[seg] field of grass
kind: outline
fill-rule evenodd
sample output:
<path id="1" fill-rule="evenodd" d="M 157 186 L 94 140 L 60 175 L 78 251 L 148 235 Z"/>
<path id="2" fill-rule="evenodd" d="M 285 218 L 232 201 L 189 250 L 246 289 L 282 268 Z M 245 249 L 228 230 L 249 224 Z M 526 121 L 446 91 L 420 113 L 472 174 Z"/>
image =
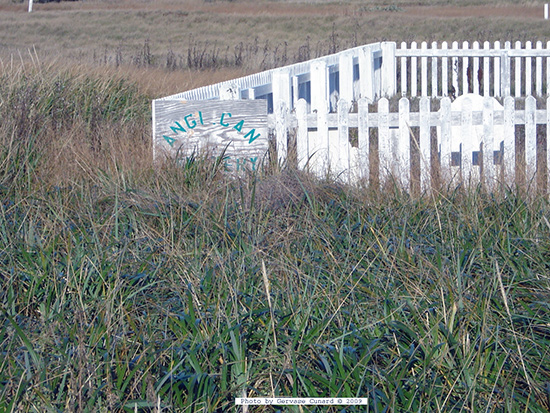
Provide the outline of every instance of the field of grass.
<path id="1" fill-rule="evenodd" d="M 98 0 L 37 4 L 33 13 L 26 13 L 26 3 L 15 3 L 10 0 L 0 0 L 0 56 L 4 61 L 26 55 L 28 50 L 35 50 L 41 60 L 73 61 L 82 64 L 166 68 L 173 70 L 217 69 L 231 67 L 244 73 L 248 73 L 309 59 L 354 46 L 383 40 L 402 41 L 443 41 L 546 40 L 550 35 L 550 25 L 543 20 L 543 2 L 483 1 L 456 2 L 439 0 L 425 2 L 395 1 L 390 4 L 379 1 L 316 2 L 270 1 L 137 0 L 111 1 Z"/>
<path id="2" fill-rule="evenodd" d="M 162 15 L 149 1 L 96 1 L 43 5 L 50 22 L 73 22 L 65 36 L 43 28 L 40 12 L 29 16 L 14 9 L 22 4 L 0 1 L 2 38 L 0 76 L 0 411 L 44 412 L 71 411 L 210 412 L 235 411 L 235 396 L 369 397 L 368 410 L 352 406 L 344 411 L 543 412 L 550 410 L 550 208 L 547 198 L 523 195 L 515 187 L 497 195 L 452 188 L 442 193 L 412 197 L 389 185 L 382 189 L 349 187 L 292 170 L 265 169 L 256 174 L 231 180 L 216 164 L 198 158 L 180 167 L 168 161 L 155 165 L 151 161 L 150 99 L 257 70 L 227 62 L 215 68 L 166 68 L 160 33 L 150 33 L 152 64 L 95 62 L 92 51 L 109 40 L 100 26 L 116 15 L 128 25 L 143 12 L 142 24 L 155 14 Z M 341 31 L 331 41 L 332 19 L 349 20 L 344 16 L 296 17 L 275 27 L 269 41 L 283 41 L 282 32 L 296 30 L 311 34 L 311 44 L 345 39 Z M 13 32 L 25 22 L 49 41 L 33 53 L 25 51 L 33 39 Z M 76 33 L 79 19 L 87 17 L 97 39 L 57 40 Z M 243 2 L 188 2 L 198 23 L 201 8 L 242 6 Z M 247 18 L 233 39 L 219 34 L 220 45 L 251 41 Z M 525 20 L 524 33 L 510 32 L 534 40 L 548 29 L 517 16 L 509 19 Z M 146 57 L 144 25 L 132 45 Z M 396 26 L 415 20 L 395 12 L 383 12 L 379 16 L 397 15 Z M 325 22 L 329 32 L 316 34 L 305 25 Z M 309 407 L 312 412 L 337 412 L 341 407 Z M 226 16 L 228 33 L 236 27 L 237 15 Z M 266 32 L 273 15 L 258 13 Z M 266 405 L 248 411 L 279 411 Z M 185 3 L 165 0 L 167 9 Z M 288 2 L 262 3 L 268 9 Z M 211 15 L 204 14 L 205 26 L 211 27 Z M 307 409 L 286 407 L 284 411 L 301 412 Z M 93 31 L 82 26 L 83 38 Z"/>

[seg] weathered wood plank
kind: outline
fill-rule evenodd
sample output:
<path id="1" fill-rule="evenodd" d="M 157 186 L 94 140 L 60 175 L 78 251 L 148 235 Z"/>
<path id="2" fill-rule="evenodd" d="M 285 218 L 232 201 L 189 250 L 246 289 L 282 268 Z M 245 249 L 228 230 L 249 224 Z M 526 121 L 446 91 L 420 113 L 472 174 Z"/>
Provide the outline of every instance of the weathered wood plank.
<path id="1" fill-rule="evenodd" d="M 504 101 L 504 145 L 503 168 L 503 179 L 505 183 L 511 185 L 516 182 L 516 163 L 515 140 L 515 101 L 513 97 L 507 96 Z"/>
<path id="2" fill-rule="evenodd" d="M 427 96 L 428 94 L 428 65 L 427 56 L 422 56 L 421 59 L 421 96 Z M 423 51 L 427 50 L 427 42 L 423 41 L 421 44 L 421 48 Z"/>
<path id="3" fill-rule="evenodd" d="M 298 167 L 304 170 L 309 163 L 309 159 L 311 155 L 309 148 L 308 124 L 307 117 L 307 103 L 304 98 L 297 101 L 296 109 L 297 125 L 298 125 L 297 136 L 296 138 Z"/>
<path id="4" fill-rule="evenodd" d="M 431 184 L 431 139 L 429 119 L 430 111 L 430 100 L 427 96 L 420 99 L 420 112 L 419 110 L 420 118 L 419 138 L 420 154 L 420 168 L 421 190 L 424 192 L 428 190 Z"/>
<path id="5" fill-rule="evenodd" d="M 416 55 L 415 55 L 411 57 L 411 82 L 410 80 L 411 88 L 410 86 L 411 92 L 411 96 L 417 96 L 418 79 L 417 68 L 417 59 Z M 411 46 L 411 50 L 416 50 L 417 48 L 417 43 L 412 41 Z"/>
<path id="6" fill-rule="evenodd" d="M 411 141 L 410 132 L 410 104 L 409 100 L 405 98 L 401 98 L 399 102 L 399 136 L 397 148 L 397 156 L 398 170 L 402 172 L 400 175 L 403 188 L 410 189 L 411 181 L 410 143 Z"/>
<path id="7" fill-rule="evenodd" d="M 194 155 L 201 155 L 217 157 L 223 155 L 227 169 L 238 171 L 242 169 L 257 170 L 268 149 L 267 110 L 267 103 L 263 100 L 209 101 L 157 100 L 153 102 L 155 117 L 153 144 L 156 160 L 161 156 L 184 158 Z"/>
<path id="8" fill-rule="evenodd" d="M 492 189 L 494 185 L 495 174 L 494 155 L 494 98 L 489 97 L 485 97 L 483 104 L 483 129 L 482 142 L 483 164 L 482 162 L 483 171 L 482 171 L 484 182 L 488 189 Z"/>
<path id="9" fill-rule="evenodd" d="M 365 180 L 369 180 L 370 168 L 370 164 L 369 160 L 370 154 L 369 135 L 370 131 L 369 126 L 369 117 L 368 100 L 365 98 L 361 98 L 358 103 L 358 153 L 359 151 L 358 160 L 358 165 L 360 176 Z"/>

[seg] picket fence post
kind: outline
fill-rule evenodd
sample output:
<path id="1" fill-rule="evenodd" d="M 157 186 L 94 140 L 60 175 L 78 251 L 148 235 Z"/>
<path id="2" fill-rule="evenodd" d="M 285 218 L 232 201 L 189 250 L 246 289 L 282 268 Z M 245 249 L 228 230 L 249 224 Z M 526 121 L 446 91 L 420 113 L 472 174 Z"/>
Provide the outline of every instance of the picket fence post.
<path id="1" fill-rule="evenodd" d="M 307 113 L 307 101 L 304 99 L 299 99 L 296 106 L 297 130 L 296 139 L 298 167 L 303 170 L 309 165 L 309 161 L 311 156 L 308 130 Z"/>
<path id="2" fill-rule="evenodd" d="M 423 97 L 428 95 L 427 81 L 428 77 L 428 73 L 427 56 L 425 56 L 425 52 L 427 51 L 427 42 L 423 41 L 421 44 L 421 49 L 422 53 L 421 62 L 421 96 L 424 96 Z"/>
<path id="3" fill-rule="evenodd" d="M 431 71 L 432 69 L 432 89 L 431 93 L 432 97 L 438 96 L 438 60 L 436 56 L 432 56 L 431 60 L 432 62 Z M 432 50 L 437 50 L 438 46 L 437 47 L 437 42 L 432 42 Z"/>
<path id="4" fill-rule="evenodd" d="M 525 102 L 525 171 L 527 182 L 535 177 L 538 169 L 536 151 L 536 99 L 532 96 L 528 96 Z"/>
<path id="5" fill-rule="evenodd" d="M 504 100 L 504 155 L 502 160 L 503 178 L 505 183 L 510 181 L 510 184 L 516 183 L 516 162 L 515 139 L 515 102 L 514 98 L 510 96 L 506 96 Z"/>
<path id="6" fill-rule="evenodd" d="M 335 140 L 336 145 L 332 145 L 330 149 L 336 149 L 336 167 L 335 174 L 338 176 L 345 173 L 345 182 L 350 183 L 350 164 L 349 123 L 349 111 L 350 105 L 346 100 L 342 99 L 338 101 L 338 136 Z"/>
<path id="7" fill-rule="evenodd" d="M 440 163 L 441 167 L 441 176 L 444 181 L 450 182 L 452 177 L 452 154 L 451 127 L 452 123 L 451 112 L 451 100 L 449 97 L 445 97 L 441 100 L 440 107 L 440 119 L 441 161 Z"/>
<path id="8" fill-rule="evenodd" d="M 399 166 L 399 171 L 401 172 L 403 188 L 410 189 L 411 181 L 410 143 L 411 141 L 410 130 L 410 101 L 404 97 L 399 100 L 399 131 L 398 154 L 397 154 Z"/>
<path id="9" fill-rule="evenodd" d="M 365 180 L 369 180 L 370 176 L 370 132 L 368 119 L 369 111 L 368 107 L 369 103 L 366 98 L 361 98 L 358 103 L 358 157 L 357 161 L 359 170 L 359 175 Z"/>
<path id="10" fill-rule="evenodd" d="M 384 96 L 389 97 L 395 95 L 396 91 L 396 42 L 381 42 L 382 56 L 382 80 L 381 84 L 382 92 Z"/>
<path id="11" fill-rule="evenodd" d="M 389 127 L 389 102 L 387 98 L 381 98 L 378 102 L 378 140 L 379 162 L 379 171 L 385 174 L 391 174 L 393 167 L 392 162 L 392 158 Z"/>
<path id="12" fill-rule="evenodd" d="M 288 156 L 288 108 L 286 102 L 282 100 L 278 100 L 280 101 L 274 102 L 274 108 L 276 123 L 276 143 L 277 153 L 279 165 L 283 165 L 283 163 L 287 160 Z"/>
<path id="13" fill-rule="evenodd" d="M 420 123 L 419 134 L 420 158 L 420 167 L 421 191 L 423 192 L 428 191 L 432 182 L 431 175 L 431 133 L 429 121 L 430 121 L 430 99 L 427 97 L 422 97 L 420 101 L 420 110 L 419 119 Z"/>
<path id="14" fill-rule="evenodd" d="M 494 99 L 490 97 L 485 97 L 483 104 L 483 129 L 482 152 L 483 156 L 482 161 L 483 170 L 482 170 L 484 182 L 487 188 L 492 189 L 494 185 L 495 172 L 494 161 Z"/>

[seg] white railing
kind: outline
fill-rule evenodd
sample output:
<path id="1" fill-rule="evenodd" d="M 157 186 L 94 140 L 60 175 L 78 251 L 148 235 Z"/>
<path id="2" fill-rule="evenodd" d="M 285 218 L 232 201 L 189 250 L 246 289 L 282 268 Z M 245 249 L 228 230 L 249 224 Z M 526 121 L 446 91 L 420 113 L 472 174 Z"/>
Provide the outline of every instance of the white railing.
<path id="1" fill-rule="evenodd" d="M 460 111 L 451 110 L 451 98 L 441 98 L 439 111 L 431 111 L 429 97 L 420 98 L 419 111 L 411 111 L 408 98 L 400 98 L 398 111 L 390 111 L 388 98 L 378 100 L 376 112 L 369 111 L 368 99 L 359 100 L 356 111 L 350 114 L 350 104 L 344 100 L 338 101 L 338 112 L 319 111 L 314 114 L 308 113 L 306 101 L 299 100 L 295 113 L 285 110 L 278 114 L 269 116 L 270 128 L 276 136 L 277 143 L 286 142 L 277 147 L 279 160 L 287 160 L 289 151 L 296 150 L 298 168 L 307 169 L 319 175 L 329 174 L 347 182 L 377 180 L 381 182 L 390 177 L 408 190 L 417 181 L 422 190 L 428 189 L 438 178 L 442 183 L 461 182 L 470 185 L 481 181 L 490 189 L 502 183 L 509 184 L 521 181 L 528 184 L 536 182 L 536 176 L 542 177 L 550 164 L 550 98 L 546 103 L 548 109 L 536 109 L 536 98 L 531 96 L 525 99 L 525 109 L 515 109 L 516 98 L 505 97 L 503 109 L 495 110 L 493 98 L 485 97 L 482 111 L 473 111 L 471 99 L 465 98 Z M 296 148 L 287 148 L 288 135 L 295 136 Z M 473 136 L 475 128 L 479 129 L 478 141 L 460 138 L 464 136 Z M 537 125 L 543 125 L 544 133 L 537 138 Z M 523 126 L 524 134 L 517 133 L 517 125 Z"/>
<path id="2" fill-rule="evenodd" d="M 332 110 L 338 98 L 353 100 L 365 97 L 373 101 L 380 96 L 393 94 L 393 80 L 389 86 L 382 76 L 382 61 L 390 62 L 394 60 L 395 43 L 388 42 L 371 44 L 350 49 L 331 55 L 251 75 L 225 82 L 199 88 L 165 97 L 157 100 L 205 100 L 220 99 L 224 100 L 245 99 L 268 99 L 268 111 L 273 113 L 273 102 L 284 101 L 288 107 L 294 108 L 299 99 L 305 99 L 311 111 L 319 107 L 319 102 L 332 102 Z"/>
<path id="3" fill-rule="evenodd" d="M 419 48 L 415 41 L 409 45 L 402 43 L 395 51 L 398 78 L 396 92 L 402 96 L 430 96 L 434 97 L 457 96 L 468 93 L 473 93 L 485 96 L 513 96 L 517 97 L 533 95 L 540 96 L 547 95 L 550 87 L 550 41 L 545 44 L 539 41 L 534 45 L 529 41 L 524 44 L 516 42 L 513 48 L 510 42 L 501 43 L 497 41 L 492 45 L 488 42 L 459 43 L 455 42 L 450 44 L 443 42 L 440 46 L 435 42 L 428 46 L 426 42 L 421 43 Z"/>
<path id="4" fill-rule="evenodd" d="M 287 162 L 289 149 L 288 134 L 296 132 L 298 167 L 307 167 L 319 174 L 331 173 L 351 182 L 358 179 L 382 178 L 389 174 L 407 187 L 417 180 L 423 189 L 431 186 L 434 170 L 443 179 L 470 181 L 483 180 L 488 186 L 500 182 L 513 182 L 517 177 L 530 179 L 550 166 L 550 161 L 537 152 L 537 125 L 546 125 L 543 144 L 548 147 L 549 116 L 546 109 L 536 109 L 534 96 L 547 96 L 550 92 L 550 43 L 508 43 L 452 43 L 411 45 L 382 42 L 350 49 L 336 54 L 177 94 L 153 101 L 153 136 L 160 142 L 163 135 L 156 130 L 158 124 L 177 121 L 155 111 L 159 101 L 176 101 L 262 99 L 268 100 L 269 127 L 275 138 L 279 162 Z M 482 111 L 474 111 L 468 106 L 457 111 L 449 109 L 451 100 L 467 93 L 504 99 L 504 109 L 491 109 L 488 99 Z M 395 95 L 411 97 L 421 96 L 419 112 L 409 111 L 410 103 L 406 98 L 399 101 L 399 112 L 389 112 L 387 98 Z M 523 142 L 515 129 L 519 124 L 525 129 L 525 150 L 519 155 L 515 153 L 516 141 Z M 429 97 L 442 97 L 440 111 L 431 113 Z M 378 150 L 370 151 L 370 130 L 376 130 Z M 525 97 L 526 110 L 516 110 L 514 98 Z M 429 145 L 433 128 L 439 129 L 436 149 Z M 471 134 L 472 128 L 481 128 L 478 140 L 460 138 Z M 368 106 L 379 99 L 376 113 L 369 113 Z M 483 151 L 483 143 L 498 149 Z M 231 103 L 227 101 L 226 112 L 231 112 Z M 497 126 L 503 128 L 503 134 L 495 132 Z M 354 137 L 350 142 L 350 127 Z M 411 167 L 419 163 L 418 171 Z"/>

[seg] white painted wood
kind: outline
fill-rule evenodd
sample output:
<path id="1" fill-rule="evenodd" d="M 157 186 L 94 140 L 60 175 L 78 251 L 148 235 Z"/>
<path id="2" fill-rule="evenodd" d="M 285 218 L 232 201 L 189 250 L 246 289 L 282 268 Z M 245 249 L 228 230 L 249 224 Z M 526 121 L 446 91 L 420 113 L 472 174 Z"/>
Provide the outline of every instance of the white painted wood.
<path id="1" fill-rule="evenodd" d="M 222 155 L 228 159 L 225 163 L 228 168 L 240 172 L 240 167 L 244 164 L 257 169 L 266 154 L 268 147 L 268 135 L 267 102 L 263 100 L 248 100 L 226 101 L 217 100 L 201 101 L 167 100 L 155 100 L 153 104 L 154 108 L 154 128 L 153 143 L 155 160 L 165 156 L 180 160 L 192 155 L 215 157 Z"/>
<path id="2" fill-rule="evenodd" d="M 542 96 L 542 57 L 537 55 L 535 65 L 536 65 L 536 69 L 535 92 L 538 97 Z M 536 46 L 537 51 L 543 50 L 543 46 L 541 41 L 537 41 Z"/>
<path id="3" fill-rule="evenodd" d="M 327 112 L 329 107 L 327 98 L 328 94 L 328 88 L 327 65 L 325 61 L 319 60 L 311 61 L 311 112 Z"/>
<path id="4" fill-rule="evenodd" d="M 336 167 L 334 171 L 341 180 L 347 183 L 351 183 L 350 178 L 350 154 L 349 131 L 349 116 L 350 104 L 343 99 L 340 99 L 338 103 L 338 135 L 336 149 L 337 149 L 336 160 L 337 158 Z"/>
<path id="5" fill-rule="evenodd" d="M 461 92 L 459 88 L 458 78 L 459 68 L 458 58 L 454 56 L 453 56 L 451 61 L 452 63 L 451 72 L 452 70 L 452 85 L 454 97 L 460 96 Z M 458 47 L 458 42 L 454 41 L 452 44 L 452 52 L 456 52 L 459 48 Z"/>
<path id="6" fill-rule="evenodd" d="M 483 113 L 482 117 L 483 125 L 483 133 L 481 145 L 482 146 L 483 166 L 483 170 L 482 172 L 485 185 L 490 190 L 494 189 L 495 179 L 494 150 L 495 145 L 494 132 L 494 98 L 488 97 L 484 97 L 483 106 Z"/>
<path id="7" fill-rule="evenodd" d="M 309 147 L 308 121 L 307 120 L 307 101 L 304 99 L 299 99 L 296 106 L 296 116 L 298 125 L 296 138 L 298 167 L 302 170 L 309 166 L 309 161 L 311 154 Z"/>
<path id="8" fill-rule="evenodd" d="M 479 61 L 479 57 L 473 57 L 473 68 L 472 72 L 473 92 L 475 94 L 480 94 L 479 72 L 480 66 Z M 479 43 L 480 42 L 476 41 L 473 44 L 473 49 L 475 50 L 479 50 Z"/>
<path id="9" fill-rule="evenodd" d="M 462 181 L 468 185 L 473 181 L 473 165 L 472 163 L 473 151 L 479 150 L 470 138 L 472 134 L 472 103 L 469 97 L 467 97 L 462 101 L 461 122 L 461 135 L 460 139 L 461 155 L 461 171 Z M 453 134 L 453 142 L 456 138 Z"/>
<path id="10" fill-rule="evenodd" d="M 546 170 L 547 168 L 547 192 L 550 192 L 550 97 L 548 97 L 546 101 L 546 142 L 547 158 L 546 156 L 547 165 Z"/>
<path id="11" fill-rule="evenodd" d="M 536 143 L 536 123 L 535 119 L 536 109 L 536 99 L 532 96 L 527 96 L 525 103 L 525 149 L 526 171 L 526 176 L 528 180 L 534 179 L 537 170 Z"/>
<path id="12" fill-rule="evenodd" d="M 501 63 L 503 59 L 502 55 L 500 56 L 495 56 L 493 61 L 494 67 L 493 75 L 494 79 L 493 87 L 494 89 L 493 95 L 496 97 L 502 96 L 501 87 Z M 494 46 L 495 51 L 499 52 L 500 46 L 500 41 L 495 41 Z"/>
<path id="13" fill-rule="evenodd" d="M 544 19 L 547 20 L 548 20 L 549 16 L 549 7 L 548 3 L 545 3 L 544 6 Z"/>
<path id="14" fill-rule="evenodd" d="M 396 90 L 396 42 L 381 42 L 382 58 L 382 77 L 381 82 L 382 94 L 387 97 L 395 96 Z"/>
<path id="15" fill-rule="evenodd" d="M 359 80 L 360 88 L 360 98 L 363 97 L 368 99 L 372 102 L 375 98 L 374 83 L 374 63 L 373 54 L 370 46 L 366 46 L 360 50 L 358 61 L 359 60 L 360 76 Z"/>
<path id="16" fill-rule="evenodd" d="M 514 95 L 516 97 L 520 97 L 522 88 L 521 87 L 521 62 L 522 58 L 520 57 L 515 57 L 515 79 L 514 86 L 515 84 Z M 515 44 L 515 48 L 516 50 L 521 49 L 521 43 L 522 42 L 518 41 Z"/>
<path id="17" fill-rule="evenodd" d="M 286 108 L 292 108 L 292 100 L 290 74 L 288 70 L 284 69 L 279 70 L 274 72 L 272 79 L 272 86 L 273 100 L 274 104 L 280 101 L 284 102 Z"/>
<path id="18" fill-rule="evenodd" d="M 379 160 L 381 180 L 391 173 L 393 165 L 392 159 L 391 148 L 389 124 L 389 103 L 387 98 L 381 98 L 378 102 L 378 138 Z"/>
<path id="19" fill-rule="evenodd" d="M 460 94 L 463 95 L 469 93 L 469 80 L 468 71 L 470 66 L 469 65 L 469 57 L 465 55 L 462 59 L 462 89 Z M 462 49 L 465 50 L 469 49 L 469 42 L 465 41 L 464 41 L 462 45 Z"/>
<path id="20" fill-rule="evenodd" d="M 513 185 L 516 181 L 515 166 L 516 162 L 515 145 L 515 101 L 513 97 L 507 96 L 504 100 L 504 145 L 503 168 L 503 181 L 508 185 Z"/>
<path id="21" fill-rule="evenodd" d="M 328 148 L 329 129 L 328 122 L 328 102 L 326 102 L 324 108 L 317 109 L 317 128 L 316 137 L 313 141 L 312 156 L 312 169 L 317 176 L 324 177 L 329 169 Z"/>
<path id="22" fill-rule="evenodd" d="M 487 56 L 483 58 L 483 95 L 486 96 L 491 96 L 490 73 L 490 57 Z M 488 51 L 490 48 L 490 44 L 487 40 L 484 43 L 484 50 Z"/>
<path id="23" fill-rule="evenodd" d="M 361 98 L 358 103 L 358 151 L 359 149 L 358 162 L 359 174 L 363 180 L 368 181 L 370 174 L 370 153 L 369 136 L 370 132 L 369 121 L 369 107 L 368 109 L 369 101 L 365 98 Z"/>
<path id="24" fill-rule="evenodd" d="M 400 67 L 401 75 L 401 92 L 402 96 L 406 96 L 408 91 L 407 86 L 407 75 L 408 77 L 407 68 L 407 57 L 403 56 L 402 55 L 400 64 L 401 68 Z M 402 42 L 401 45 L 401 49 L 403 50 L 407 50 L 407 46 L 406 42 Z"/>
<path id="25" fill-rule="evenodd" d="M 279 165 L 283 166 L 288 156 L 288 107 L 286 102 L 282 100 L 274 102 L 274 109 L 276 121 L 276 144 L 277 154 Z"/>
<path id="26" fill-rule="evenodd" d="M 441 161 L 441 176 L 445 182 L 451 182 L 452 173 L 451 164 L 452 159 L 451 140 L 451 128 L 452 124 L 451 107 L 451 101 L 449 97 L 445 97 L 441 100 L 440 117 L 440 129 Z"/>
<path id="27" fill-rule="evenodd" d="M 350 53 L 341 53 L 339 60 L 339 98 L 344 100 L 348 102 L 352 102 L 354 98 L 353 91 L 353 55 Z"/>
<path id="28" fill-rule="evenodd" d="M 292 103 L 293 103 L 292 107 L 296 108 L 299 100 L 299 80 L 298 76 L 292 76 Z"/>
<path id="29" fill-rule="evenodd" d="M 410 144 L 411 140 L 410 131 L 410 104 L 409 100 L 405 98 L 401 98 L 399 101 L 399 130 L 396 157 L 397 167 L 403 188 L 410 190 L 411 167 L 410 158 Z"/>
<path id="30" fill-rule="evenodd" d="M 431 86 L 431 95 L 432 97 L 441 96 L 438 92 L 438 80 L 439 76 L 438 69 L 438 58 L 434 56 L 434 57 L 431 58 L 431 70 L 432 74 L 431 79 L 432 77 Z M 432 42 L 432 50 L 438 49 L 437 42 Z"/>
<path id="31" fill-rule="evenodd" d="M 502 54 L 501 67 L 501 83 L 502 81 L 501 90 L 502 96 L 511 96 L 511 87 L 512 83 L 511 74 L 511 59 L 510 55 L 511 51 L 511 42 L 507 41 L 504 46 L 504 53 Z"/>
<path id="32" fill-rule="evenodd" d="M 411 59 L 411 96 L 417 96 L 418 75 L 417 74 L 417 58 L 418 57 L 414 56 Z M 417 49 L 417 43 L 412 41 L 411 46 L 411 50 L 413 50 Z"/>
<path id="33" fill-rule="evenodd" d="M 532 95 L 532 84 L 533 86 L 532 77 L 532 57 L 528 56 L 526 57 L 525 58 L 525 95 L 529 96 Z M 531 50 L 532 48 L 532 43 L 529 41 L 527 41 L 525 46 L 525 50 Z"/>
<path id="34" fill-rule="evenodd" d="M 33 7 L 33 0 L 29 0 L 28 9 L 29 14 L 31 11 L 32 13 Z"/>
<path id="35" fill-rule="evenodd" d="M 235 100 L 240 99 L 240 88 L 236 82 L 230 82 L 226 82 L 219 85 L 219 94 L 220 100 Z"/>
<path id="36" fill-rule="evenodd" d="M 448 74 L 448 57 L 444 56 L 446 57 L 442 57 L 442 87 L 442 96 L 446 97 L 449 93 Z M 446 41 L 441 44 L 441 49 L 445 51 L 447 50 L 448 46 L 447 42 Z"/>
<path id="37" fill-rule="evenodd" d="M 422 192 L 428 191 L 431 184 L 431 145 L 430 120 L 430 99 L 426 97 L 422 97 L 420 101 L 420 106 L 419 121 L 420 125 L 419 136 L 420 154 L 421 188 Z"/>
<path id="38" fill-rule="evenodd" d="M 428 94 L 428 64 L 427 57 L 424 55 L 421 58 L 421 96 L 427 96 Z M 427 42 L 423 41 L 421 45 L 422 52 L 426 53 L 427 49 Z"/>

